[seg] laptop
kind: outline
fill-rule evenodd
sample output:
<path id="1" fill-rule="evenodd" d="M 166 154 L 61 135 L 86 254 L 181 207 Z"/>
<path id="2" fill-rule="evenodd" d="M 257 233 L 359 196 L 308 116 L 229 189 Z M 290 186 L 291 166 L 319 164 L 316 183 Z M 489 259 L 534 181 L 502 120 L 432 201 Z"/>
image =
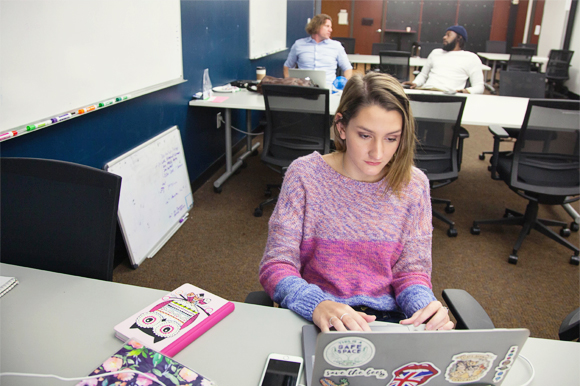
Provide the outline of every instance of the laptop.
<path id="1" fill-rule="evenodd" d="M 371 324 L 372 332 L 359 332 L 353 331 L 320 333 L 317 327 L 313 325 L 303 326 L 303 349 L 305 364 L 305 374 L 307 386 L 347 386 L 402 386 L 427 384 L 431 386 L 464 385 L 500 385 L 514 364 L 530 332 L 526 329 L 457 330 L 447 331 L 414 331 L 414 327 L 389 323 Z"/>
<path id="2" fill-rule="evenodd" d="M 303 69 L 289 68 L 289 76 L 295 78 L 310 78 L 311 81 L 319 87 L 325 89 L 329 88 L 326 82 L 326 70 L 313 70 Z"/>

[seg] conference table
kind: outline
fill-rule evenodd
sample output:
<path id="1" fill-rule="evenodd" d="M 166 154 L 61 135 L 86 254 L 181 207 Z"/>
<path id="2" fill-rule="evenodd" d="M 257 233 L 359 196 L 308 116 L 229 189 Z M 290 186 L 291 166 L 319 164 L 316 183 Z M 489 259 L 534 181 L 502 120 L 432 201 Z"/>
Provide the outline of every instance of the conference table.
<path id="1" fill-rule="evenodd" d="M 246 158 L 256 151 L 260 144 L 256 143 L 252 144 L 252 138 L 250 134 L 252 130 L 251 110 L 262 111 L 266 110 L 264 100 L 261 94 L 244 90 L 233 93 L 215 93 L 213 97 L 208 100 L 193 100 L 188 103 L 192 107 L 201 107 L 223 109 L 225 118 L 225 142 L 226 170 L 214 183 L 214 192 L 221 192 L 223 183 L 237 171 L 244 163 Z M 456 94 L 467 98 L 462 121 L 463 125 L 477 125 L 488 126 L 492 124 L 496 124 L 506 127 L 514 128 L 521 127 L 527 106 L 528 98 L 511 97 L 477 94 Z M 231 112 L 235 109 L 246 110 L 246 149 L 234 164 L 232 158 L 232 135 Z M 329 107 L 330 114 L 334 115 L 340 101 L 340 94 L 330 94 Z M 422 90 L 405 89 L 406 94 L 421 93 L 442 94 L 439 92 L 433 92 Z"/>
<path id="2" fill-rule="evenodd" d="M 365 71 L 367 64 L 374 65 L 380 64 L 380 55 L 374 55 L 352 54 L 348 54 L 347 56 L 350 62 L 354 64 L 365 64 Z M 427 62 L 427 58 L 415 57 L 410 57 L 409 62 L 410 67 L 423 67 Z M 482 71 L 488 71 L 491 69 L 489 66 L 482 64 Z"/>
<path id="3" fill-rule="evenodd" d="M 19 284 L 0 298 L 0 372 L 54 374 L 64 377 L 81 377 L 90 373 L 123 346 L 122 342 L 115 337 L 113 328 L 116 324 L 165 295 L 165 291 L 61 274 L 0 263 L 0 275 L 17 277 Z M 257 386 L 268 353 L 274 353 L 302 356 L 301 329 L 308 322 L 289 310 L 235 302 L 235 310 L 229 315 L 172 358 L 222 386 Z M 577 385 L 580 381 L 580 347 L 579 343 L 533 338 L 529 338 L 520 352 L 535 366 L 535 377 L 529 385 Z M 41 384 L 48 386 L 74 385 L 79 381 L 65 382 L 50 378 L 2 376 L 0 382 L 4 386 L 24 386 Z M 531 370 L 518 359 L 504 381 L 503 386 L 519 386 L 531 376 Z"/>

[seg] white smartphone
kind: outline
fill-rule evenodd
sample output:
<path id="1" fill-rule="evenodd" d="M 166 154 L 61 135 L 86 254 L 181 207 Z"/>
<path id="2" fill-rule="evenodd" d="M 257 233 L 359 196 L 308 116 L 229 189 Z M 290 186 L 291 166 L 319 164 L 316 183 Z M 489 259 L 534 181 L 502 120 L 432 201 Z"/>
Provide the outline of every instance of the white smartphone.
<path id="1" fill-rule="evenodd" d="M 297 386 L 301 377 L 303 365 L 303 358 L 301 357 L 273 353 L 268 356 L 259 385 L 262 386 Z"/>

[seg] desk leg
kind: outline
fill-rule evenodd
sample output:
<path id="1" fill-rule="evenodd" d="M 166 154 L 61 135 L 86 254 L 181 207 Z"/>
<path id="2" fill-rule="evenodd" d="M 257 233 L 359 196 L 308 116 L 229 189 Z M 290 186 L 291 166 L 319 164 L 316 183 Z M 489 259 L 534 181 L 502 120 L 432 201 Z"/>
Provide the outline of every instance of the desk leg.
<path id="1" fill-rule="evenodd" d="M 214 192 L 221 193 L 222 190 L 221 185 L 242 166 L 245 165 L 244 161 L 254 150 L 255 152 L 261 143 L 257 143 L 252 146 L 252 140 L 250 135 L 247 135 L 247 150 L 243 155 L 239 157 L 236 163 L 232 165 L 232 151 L 231 128 L 231 109 L 227 108 L 225 110 L 225 144 L 226 166 L 226 172 L 214 182 Z M 247 120 L 246 118 L 247 132 L 251 133 L 251 111 L 247 109 Z"/>
<path id="2" fill-rule="evenodd" d="M 496 69 L 496 65 L 497 61 L 493 61 L 491 73 L 491 78 L 489 82 L 490 83 L 484 83 L 484 85 L 488 90 L 494 94 L 497 92 L 493 86 L 495 79 Z"/>

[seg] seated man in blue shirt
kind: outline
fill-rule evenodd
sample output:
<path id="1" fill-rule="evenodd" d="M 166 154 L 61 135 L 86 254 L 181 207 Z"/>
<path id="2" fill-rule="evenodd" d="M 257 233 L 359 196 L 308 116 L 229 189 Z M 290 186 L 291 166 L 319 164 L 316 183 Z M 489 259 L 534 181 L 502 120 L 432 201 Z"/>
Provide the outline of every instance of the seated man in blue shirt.
<path id="1" fill-rule="evenodd" d="M 284 77 L 289 77 L 289 68 L 294 68 L 297 64 L 299 69 L 326 70 L 326 80 L 327 84 L 332 84 L 336 76 L 337 64 L 343 70 L 343 74 L 348 80 L 352 75 L 352 66 L 349 61 L 346 53 L 341 43 L 330 39 L 332 31 L 332 21 L 329 15 L 319 14 L 312 18 L 306 27 L 306 32 L 312 36 L 300 39 L 293 44 L 283 69 Z"/>

